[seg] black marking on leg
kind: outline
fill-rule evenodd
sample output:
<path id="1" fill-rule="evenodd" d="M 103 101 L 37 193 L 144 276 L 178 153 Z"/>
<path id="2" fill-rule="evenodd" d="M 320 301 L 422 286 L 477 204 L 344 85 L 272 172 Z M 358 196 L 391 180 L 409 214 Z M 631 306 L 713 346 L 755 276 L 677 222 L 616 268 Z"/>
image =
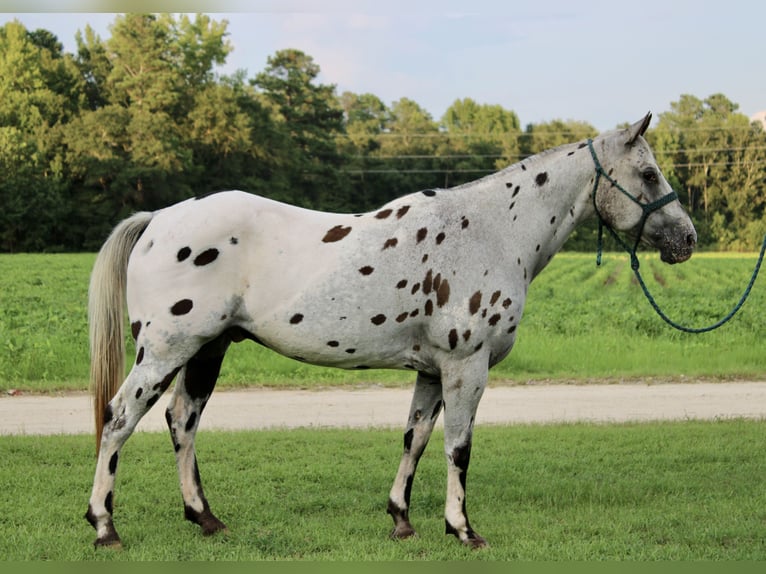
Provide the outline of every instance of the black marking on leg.
<path id="1" fill-rule="evenodd" d="M 118 452 L 115 452 L 110 459 L 109 466 L 109 471 L 111 475 L 114 475 L 116 472 L 118 461 L 119 456 Z"/>
<path id="2" fill-rule="evenodd" d="M 94 529 L 97 528 L 97 519 L 94 512 L 91 504 L 89 504 L 88 509 L 84 517 Z"/>
<path id="3" fill-rule="evenodd" d="M 197 414 L 196 412 L 192 412 L 192 413 L 189 417 L 185 426 L 185 432 L 189 432 L 193 429 L 197 419 Z"/>
<path id="4" fill-rule="evenodd" d="M 111 405 L 107 405 L 104 412 L 103 424 L 106 425 L 113 419 L 113 411 Z"/>
<path id="5" fill-rule="evenodd" d="M 209 357 L 200 357 L 200 353 L 188 361 L 186 368 L 184 382 L 186 391 L 191 398 L 197 400 L 207 398 L 212 392 L 215 386 L 220 370 L 224 355 Z"/>
<path id="6" fill-rule="evenodd" d="M 113 492 L 109 491 L 105 499 L 104 504 L 105 507 L 107 511 L 110 515 L 113 514 Z"/>
<path id="7" fill-rule="evenodd" d="M 410 429 L 405 433 L 404 438 L 404 447 L 405 451 L 409 452 L 411 450 L 412 442 L 414 434 L 414 429 Z"/>
<path id="8" fill-rule="evenodd" d="M 153 390 L 163 392 L 165 392 L 177 374 L 180 370 L 180 367 L 173 370 L 167 375 L 158 383 L 153 386 Z"/>
<path id="9" fill-rule="evenodd" d="M 147 400 L 147 409 L 149 409 L 154 406 L 158 400 L 160 395 L 159 394 L 155 394 Z"/>
<path id="10" fill-rule="evenodd" d="M 436 404 L 432 413 L 431 418 L 432 420 L 436 418 L 439 414 L 442 408 L 443 402 L 442 400 L 438 400 Z"/>
<path id="11" fill-rule="evenodd" d="M 412 487 L 414 478 L 414 474 L 410 474 L 407 476 L 404 494 L 405 503 L 409 509 Z"/>

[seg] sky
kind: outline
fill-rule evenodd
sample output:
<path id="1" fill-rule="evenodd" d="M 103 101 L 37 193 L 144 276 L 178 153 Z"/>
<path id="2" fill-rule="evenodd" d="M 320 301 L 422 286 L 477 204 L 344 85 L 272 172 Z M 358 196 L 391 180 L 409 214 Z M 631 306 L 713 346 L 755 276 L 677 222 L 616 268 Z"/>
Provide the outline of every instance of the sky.
<path id="1" fill-rule="evenodd" d="M 45 28 L 56 35 L 67 51 L 75 52 L 75 34 L 88 24 L 105 40 L 117 12 L 146 10 L 184 13 L 207 12 L 216 20 L 228 20 L 228 39 L 234 49 L 220 73 L 246 69 L 250 78 L 265 68 L 268 57 L 281 49 L 296 48 L 311 56 L 320 67 L 319 83 L 335 84 L 337 92 L 373 93 L 388 105 L 403 97 L 414 100 L 438 121 L 455 99 L 470 98 L 481 104 L 498 104 L 517 113 L 523 126 L 557 119 L 585 121 L 602 131 L 640 119 L 649 110 L 657 116 L 686 93 L 702 99 L 721 92 L 749 116 L 766 109 L 766 2 L 747 0 L 473 0 L 303 0 L 133 1 L 0 0 L 0 26 L 16 18 L 29 29 Z"/>

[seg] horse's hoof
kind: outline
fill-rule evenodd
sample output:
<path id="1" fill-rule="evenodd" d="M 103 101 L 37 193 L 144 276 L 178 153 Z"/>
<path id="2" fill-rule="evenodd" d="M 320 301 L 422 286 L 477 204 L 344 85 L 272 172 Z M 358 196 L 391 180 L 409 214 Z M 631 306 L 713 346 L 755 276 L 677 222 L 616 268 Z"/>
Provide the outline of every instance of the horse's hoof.
<path id="1" fill-rule="evenodd" d="M 115 534 L 113 535 L 108 535 L 102 538 L 99 538 L 94 541 L 94 547 L 97 548 L 106 548 L 106 549 L 119 551 L 123 549 L 122 543 L 119 537 Z"/>
<path id="2" fill-rule="evenodd" d="M 403 523 L 405 524 L 400 524 L 395 527 L 390 534 L 390 538 L 394 540 L 403 540 L 417 536 L 416 532 L 409 523 Z"/>
<path id="3" fill-rule="evenodd" d="M 482 537 L 478 535 L 474 534 L 472 537 L 462 541 L 464 545 L 468 547 L 472 550 L 478 550 L 476 549 L 486 548 L 489 546 L 486 540 Z"/>

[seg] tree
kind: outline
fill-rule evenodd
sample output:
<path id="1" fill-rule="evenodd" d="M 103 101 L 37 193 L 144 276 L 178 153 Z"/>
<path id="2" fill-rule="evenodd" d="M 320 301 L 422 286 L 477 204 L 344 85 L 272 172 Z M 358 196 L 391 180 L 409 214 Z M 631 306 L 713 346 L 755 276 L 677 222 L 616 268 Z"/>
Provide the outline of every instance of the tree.
<path id="1" fill-rule="evenodd" d="M 298 50 L 289 49 L 280 51 L 268 58 L 266 69 L 257 75 L 252 84 L 260 90 L 261 100 L 283 130 L 287 133 L 292 144 L 285 168 L 289 175 L 289 188 L 277 190 L 276 198 L 310 207 L 321 207 L 338 210 L 351 208 L 347 184 L 339 169 L 343 162 L 337 143 L 337 136 L 344 133 L 343 112 L 335 95 L 335 87 L 331 85 L 315 84 L 320 68 L 311 57 Z"/>
<path id="2" fill-rule="evenodd" d="M 196 147 L 188 141 L 194 135 L 199 135 L 200 113 L 195 113 L 195 106 L 210 101 L 205 99 L 215 87 L 214 66 L 224 62 L 230 48 L 225 39 L 226 23 L 214 23 L 206 16 L 198 15 L 194 21 L 183 15 L 178 21 L 171 15 L 128 14 L 116 17 L 110 38 L 104 43 L 87 28 L 84 39 L 78 35 L 78 62 L 86 89 L 88 107 L 67 130 L 67 164 L 76 183 L 74 194 L 79 226 L 86 232 L 82 239 L 88 247 L 99 243 L 115 221 L 138 209 L 157 209 L 195 194 L 197 180 L 206 168 L 195 159 Z"/>
<path id="3" fill-rule="evenodd" d="M 520 124 L 516 114 L 497 105 L 479 104 L 469 98 L 456 100 L 444 114 L 441 121 L 447 136 L 439 153 L 453 159 L 449 163 L 454 170 L 453 184 L 465 182 L 507 166 L 518 159 L 519 147 Z"/>
<path id="4" fill-rule="evenodd" d="M 758 247 L 763 235 L 756 232 L 764 227 L 764 191 L 766 184 L 763 167 L 766 162 L 766 138 L 762 129 L 756 125 L 751 125 L 747 117 L 737 112 L 738 106 L 721 94 L 715 94 L 703 100 L 690 95 L 682 95 L 679 101 L 671 103 L 671 111 L 661 114 L 658 127 L 649 135 L 658 155 L 658 161 L 672 184 L 677 185 L 690 211 L 697 217 L 702 243 L 717 243 L 718 248 L 753 249 Z"/>
<path id="5" fill-rule="evenodd" d="M 570 120 L 555 119 L 548 122 L 537 124 L 528 124 L 522 139 L 521 152 L 524 156 L 534 155 L 545 150 L 596 136 L 598 132 L 594 127 L 585 122 Z"/>
<path id="6" fill-rule="evenodd" d="M 7 251 L 40 249 L 60 243 L 61 221 L 67 208 L 65 199 L 66 185 L 59 150 L 61 139 L 61 127 L 71 120 L 82 101 L 77 70 L 71 57 L 63 54 L 61 45 L 55 36 L 44 30 L 29 32 L 19 22 L 13 21 L 0 28 L 0 170 L 3 176 L 0 180 L 0 248 Z"/>

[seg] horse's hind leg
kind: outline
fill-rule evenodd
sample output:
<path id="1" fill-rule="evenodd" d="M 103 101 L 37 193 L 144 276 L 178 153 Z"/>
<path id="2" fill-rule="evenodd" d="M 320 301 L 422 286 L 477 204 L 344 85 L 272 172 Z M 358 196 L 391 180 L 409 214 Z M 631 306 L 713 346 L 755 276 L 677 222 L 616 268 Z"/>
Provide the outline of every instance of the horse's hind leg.
<path id="1" fill-rule="evenodd" d="M 182 369 L 167 411 L 166 416 L 174 446 L 186 518 L 201 526 L 204 535 L 210 535 L 226 529 L 226 525 L 214 516 L 204 495 L 195 453 L 194 440 L 202 413 L 215 385 L 229 340 L 225 335 L 204 346 Z"/>
<path id="2" fill-rule="evenodd" d="M 101 441 L 93 486 L 86 518 L 97 531 L 96 546 L 120 546 L 120 539 L 113 525 L 113 498 L 115 479 L 120 450 L 131 434 L 142 417 L 156 402 L 172 381 L 179 369 L 170 367 L 165 371 L 160 371 L 155 367 L 135 365 L 109 404 L 105 414 L 104 427 Z"/>
<path id="3" fill-rule="evenodd" d="M 395 539 L 404 539 L 416 534 L 409 520 L 410 495 L 415 472 L 420 458 L 424 451 L 442 407 L 442 389 L 440 380 L 421 373 L 418 376 L 412 401 L 406 430 L 404 436 L 404 450 L 396 477 L 390 493 L 387 512 L 393 517 L 395 527 L 390 536 Z"/>

